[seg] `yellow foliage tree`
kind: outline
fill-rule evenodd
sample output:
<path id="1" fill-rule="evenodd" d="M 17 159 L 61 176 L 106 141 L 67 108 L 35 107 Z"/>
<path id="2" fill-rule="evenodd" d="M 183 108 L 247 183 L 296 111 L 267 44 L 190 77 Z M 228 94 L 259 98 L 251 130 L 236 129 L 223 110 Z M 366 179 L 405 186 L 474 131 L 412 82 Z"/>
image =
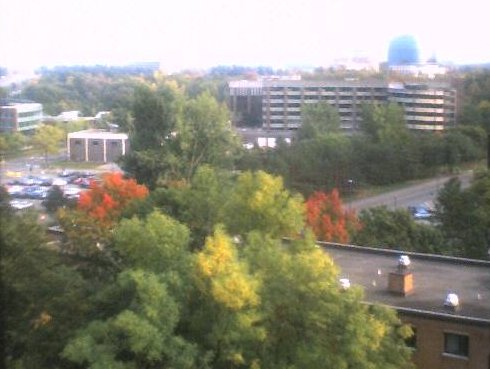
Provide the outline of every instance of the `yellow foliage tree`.
<path id="1" fill-rule="evenodd" d="M 215 301 L 232 310 L 238 310 L 248 307 L 252 307 L 258 305 L 258 297 L 256 290 L 258 286 L 257 282 L 247 273 L 247 269 L 244 263 L 239 261 L 237 253 L 230 237 L 225 234 L 223 230 L 218 228 L 212 237 L 207 238 L 203 251 L 198 254 L 196 267 L 199 281 L 198 285 L 202 291 L 211 295 Z"/>
<path id="2" fill-rule="evenodd" d="M 304 228 L 305 214 L 305 208 L 301 196 L 292 194 L 284 188 L 282 178 L 273 176 L 263 171 L 253 172 L 245 172 L 238 177 L 237 183 L 229 201 L 225 207 L 223 221 L 229 233 L 243 235 L 253 230 L 257 230 L 275 237 L 290 236 L 295 236 Z"/>
<path id="3" fill-rule="evenodd" d="M 200 304 L 200 308 L 202 315 L 198 315 L 199 324 L 203 325 L 207 332 L 205 339 L 212 344 L 212 348 L 217 354 L 216 361 L 219 367 L 249 366 L 258 361 L 257 352 L 251 347 L 257 347 L 265 338 L 265 330 L 258 324 L 260 316 L 257 311 L 260 302 L 258 294 L 259 286 L 258 280 L 248 272 L 248 265 L 240 259 L 232 240 L 221 228 L 217 228 L 212 236 L 208 237 L 203 250 L 197 255 L 195 267 L 197 289 L 201 292 L 203 299 Z"/>

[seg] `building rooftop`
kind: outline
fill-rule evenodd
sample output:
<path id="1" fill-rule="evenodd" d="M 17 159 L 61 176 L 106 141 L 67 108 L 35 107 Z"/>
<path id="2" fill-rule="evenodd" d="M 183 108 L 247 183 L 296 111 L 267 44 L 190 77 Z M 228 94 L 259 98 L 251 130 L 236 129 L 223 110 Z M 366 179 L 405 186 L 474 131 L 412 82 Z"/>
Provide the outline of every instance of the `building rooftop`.
<path id="1" fill-rule="evenodd" d="M 128 135 L 125 133 L 115 133 L 102 130 L 82 130 L 84 131 L 73 132 L 68 134 L 68 139 L 72 138 L 77 139 L 86 139 L 84 138 L 93 139 L 128 139 Z"/>
<path id="2" fill-rule="evenodd" d="M 378 79 L 361 79 L 353 78 L 351 79 L 340 79 L 318 80 L 284 79 L 276 79 L 253 81 L 246 80 L 234 81 L 229 81 L 229 87 L 231 90 L 236 89 L 256 89 L 261 91 L 265 87 L 296 87 L 300 88 L 309 87 L 315 88 L 336 87 L 359 88 L 359 87 L 378 88 L 388 89 L 389 88 L 409 88 L 413 87 L 438 88 L 449 88 L 450 84 L 443 81 L 434 81 L 430 80 L 413 83 L 408 82 L 404 83 L 400 82 L 395 83 L 388 80 Z"/>
<path id="3" fill-rule="evenodd" d="M 319 88 L 328 86 L 329 87 L 347 87 L 351 88 L 358 87 L 385 88 L 388 86 L 387 82 L 383 80 L 373 79 L 358 79 L 354 78 L 352 79 L 347 79 L 315 80 L 268 80 L 264 81 L 264 87 L 308 87 Z"/>
<path id="4" fill-rule="evenodd" d="M 402 311 L 437 316 L 441 318 L 473 321 L 490 325 L 490 261 L 475 260 L 416 253 L 407 253 L 395 250 L 378 249 L 356 246 L 327 243 L 319 243 L 341 269 L 340 278 L 349 278 L 351 285 L 358 285 L 364 288 L 366 301 L 390 306 Z M 396 272 L 399 255 L 409 255 L 411 262 L 408 270 L 413 273 L 413 293 L 406 296 L 398 295 L 388 291 L 388 276 L 390 272 Z M 448 293 L 454 293 L 458 295 L 460 304 L 455 310 L 444 305 Z"/>

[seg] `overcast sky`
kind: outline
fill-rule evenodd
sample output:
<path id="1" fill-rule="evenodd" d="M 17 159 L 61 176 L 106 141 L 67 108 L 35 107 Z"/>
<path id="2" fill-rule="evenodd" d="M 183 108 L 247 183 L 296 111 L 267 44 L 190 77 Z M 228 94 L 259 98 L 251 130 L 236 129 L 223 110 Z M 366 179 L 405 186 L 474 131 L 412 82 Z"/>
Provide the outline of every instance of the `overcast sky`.
<path id="1" fill-rule="evenodd" d="M 0 64 L 10 68 L 79 64 L 123 64 L 141 61 L 160 61 L 164 70 L 174 71 L 186 68 L 205 68 L 218 65 L 265 65 L 274 67 L 327 65 L 334 59 L 353 56 L 366 56 L 379 61 L 386 60 L 389 41 L 394 37 L 403 34 L 411 34 L 416 37 L 424 58 L 435 54 L 439 60 L 460 63 L 490 62 L 489 0 L 449 1 L 445 0 L 300 0 L 114 0 L 0 0 Z"/>

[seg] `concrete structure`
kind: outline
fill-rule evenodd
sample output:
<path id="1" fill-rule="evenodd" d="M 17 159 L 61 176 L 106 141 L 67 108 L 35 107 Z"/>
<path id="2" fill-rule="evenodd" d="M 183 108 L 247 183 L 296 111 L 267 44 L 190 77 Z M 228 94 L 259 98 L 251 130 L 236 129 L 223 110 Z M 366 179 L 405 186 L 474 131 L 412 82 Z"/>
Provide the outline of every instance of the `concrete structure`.
<path id="1" fill-rule="evenodd" d="M 56 118 L 56 120 L 64 122 L 71 122 L 80 119 L 80 111 L 63 111 L 65 112 L 61 112 Z"/>
<path id="2" fill-rule="evenodd" d="M 129 150 L 129 142 L 127 134 L 121 133 L 113 133 L 105 131 L 93 130 L 86 130 L 77 132 L 69 133 L 67 139 L 67 149 L 70 160 L 75 161 L 100 162 L 114 162 L 121 156 L 126 154 Z"/>
<path id="3" fill-rule="evenodd" d="M 264 81 L 263 94 L 263 108 L 262 115 L 263 127 L 269 129 L 297 129 L 301 124 L 301 109 L 303 105 L 324 101 L 335 107 L 340 115 L 341 127 L 346 130 L 357 130 L 361 121 L 361 112 L 362 104 L 369 103 L 383 103 L 387 101 L 386 86 L 382 81 L 371 81 L 367 82 L 355 80 L 349 81 L 286 81 Z"/>
<path id="4" fill-rule="evenodd" d="M 433 83 L 429 84 L 417 83 L 405 84 L 390 84 L 388 91 L 388 100 L 399 104 L 404 107 L 405 115 L 405 119 L 409 129 L 439 131 L 455 126 L 456 122 L 456 90 L 447 87 L 447 85 Z"/>
<path id="5" fill-rule="evenodd" d="M 301 111 L 303 105 L 325 101 L 337 109 L 341 120 L 341 126 L 344 130 L 353 131 L 358 130 L 362 121 L 361 112 L 363 104 L 381 104 L 393 101 L 403 106 L 409 129 L 439 131 L 455 125 L 456 107 L 456 91 L 445 84 L 430 82 L 419 84 L 399 84 L 393 85 L 381 80 L 308 81 L 296 80 L 287 80 L 235 81 L 230 83 L 230 106 L 233 113 L 233 119 L 235 124 L 243 123 L 243 118 L 254 109 L 262 108 L 262 127 L 267 130 L 276 129 L 297 129 L 302 123 Z"/>
<path id="6" fill-rule="evenodd" d="M 43 112 L 42 104 L 37 103 L 12 100 L 5 99 L 0 101 L 0 132 L 27 132 L 32 131 L 39 127 L 42 122 Z"/>
<path id="7" fill-rule="evenodd" d="M 393 250 L 375 249 L 356 246 L 327 243 L 319 243 L 341 269 L 340 279 L 348 279 L 351 285 L 363 286 L 366 302 L 385 305 L 396 309 L 402 321 L 412 326 L 416 335 L 408 342 L 413 348 L 413 360 L 419 369 L 490 369 L 490 262 L 423 254 L 405 253 Z M 410 265 L 402 270 L 396 261 L 401 254 L 410 256 Z"/>

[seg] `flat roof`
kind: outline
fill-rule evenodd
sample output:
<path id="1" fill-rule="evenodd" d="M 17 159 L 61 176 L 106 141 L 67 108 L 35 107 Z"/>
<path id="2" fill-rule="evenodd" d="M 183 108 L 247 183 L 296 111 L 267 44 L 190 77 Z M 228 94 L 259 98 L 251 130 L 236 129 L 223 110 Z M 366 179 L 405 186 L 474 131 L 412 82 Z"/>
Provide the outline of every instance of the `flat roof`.
<path id="1" fill-rule="evenodd" d="M 349 78 L 345 79 L 310 80 L 292 79 L 267 79 L 256 81 L 245 80 L 235 81 L 230 81 L 229 84 L 230 89 L 236 89 L 243 88 L 245 89 L 275 87 L 289 87 L 306 88 L 310 87 L 315 88 L 338 87 L 357 88 L 383 88 L 388 89 L 393 83 L 392 81 L 380 79 L 366 79 Z M 400 88 L 405 88 L 408 86 L 425 86 L 428 88 L 440 88 L 444 89 L 451 88 L 449 84 L 445 82 L 433 81 L 422 81 L 417 83 L 405 82 L 397 83 Z"/>
<path id="2" fill-rule="evenodd" d="M 332 258 L 341 269 L 340 278 L 348 278 L 351 284 L 362 286 L 365 292 L 365 298 L 367 302 L 378 303 L 394 307 L 403 312 L 410 312 L 441 317 L 472 321 L 481 321 L 490 326 L 490 261 L 476 260 L 406 252 L 395 250 L 377 249 L 358 246 L 327 243 L 318 243 Z M 399 255 L 409 255 L 411 262 L 409 269 L 413 274 L 414 292 L 406 296 L 397 295 L 388 291 L 388 276 L 390 272 L 396 272 Z M 448 293 L 458 294 L 460 306 L 454 311 L 444 306 L 444 302 Z"/>
<path id="3" fill-rule="evenodd" d="M 75 139 L 117 139 L 119 140 L 124 139 L 128 139 L 128 135 L 125 133 L 115 133 L 106 131 L 94 130 L 85 130 L 83 131 L 73 132 L 68 134 L 68 139 L 74 138 Z"/>
<path id="4" fill-rule="evenodd" d="M 330 80 L 268 80 L 264 81 L 264 87 L 311 87 L 315 88 L 332 87 L 339 87 L 358 88 L 362 87 L 371 88 L 388 88 L 388 84 L 385 80 L 369 79 L 332 79 Z"/>

